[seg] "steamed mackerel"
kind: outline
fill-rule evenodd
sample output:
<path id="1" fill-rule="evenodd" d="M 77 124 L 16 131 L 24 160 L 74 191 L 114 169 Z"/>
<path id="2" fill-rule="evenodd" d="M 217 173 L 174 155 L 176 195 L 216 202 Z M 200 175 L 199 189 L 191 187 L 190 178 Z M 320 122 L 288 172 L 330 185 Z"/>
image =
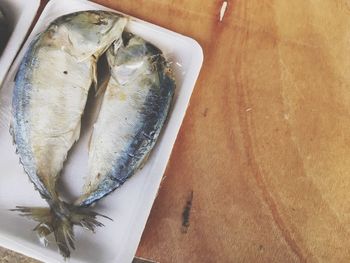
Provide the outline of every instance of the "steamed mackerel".
<path id="1" fill-rule="evenodd" d="M 127 20 L 123 17 L 109 12 L 99 11 L 85 11 L 71 14 L 61 17 L 51 23 L 47 29 L 32 42 L 22 61 L 16 78 L 13 96 L 13 134 L 19 156 L 25 171 L 37 189 L 50 206 L 50 210 L 45 211 L 21 207 L 18 210 L 40 222 L 36 231 L 42 236 L 46 233 L 45 227 L 49 227 L 54 233 L 61 252 L 65 257 L 69 257 L 69 249 L 66 243 L 66 239 L 72 244 L 72 224 L 80 224 L 80 220 L 85 218 L 74 215 L 74 208 L 61 201 L 56 190 L 56 184 L 69 150 L 80 135 L 81 119 L 87 99 L 89 90 L 96 80 L 96 63 L 101 54 L 111 45 L 114 40 L 120 38 Z"/>
<path id="2" fill-rule="evenodd" d="M 116 41 L 107 51 L 107 58 L 111 72 L 111 76 L 105 92 L 101 108 L 93 133 L 90 145 L 88 166 L 89 174 L 83 195 L 76 203 L 82 206 L 88 206 L 110 193 L 123 184 L 146 160 L 156 142 L 168 114 L 175 89 L 175 82 L 168 63 L 158 48 L 139 37 L 126 32 L 123 35 L 123 43 Z"/>

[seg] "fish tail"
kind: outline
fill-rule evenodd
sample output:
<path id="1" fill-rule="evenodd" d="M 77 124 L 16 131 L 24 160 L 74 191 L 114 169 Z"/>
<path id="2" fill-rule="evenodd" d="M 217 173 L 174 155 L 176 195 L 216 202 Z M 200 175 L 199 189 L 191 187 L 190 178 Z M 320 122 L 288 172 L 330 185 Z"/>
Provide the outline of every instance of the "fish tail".
<path id="1" fill-rule="evenodd" d="M 100 227 L 105 226 L 97 220 L 98 216 L 113 220 L 108 217 L 90 210 L 91 209 L 71 205 L 64 202 L 60 202 L 46 208 L 42 207 L 30 207 L 18 206 L 10 211 L 20 212 L 21 217 L 22 216 L 28 217 L 38 222 L 38 225 L 33 229 L 37 234 L 41 242 L 45 247 L 48 244 L 47 237 L 53 233 L 60 253 L 65 259 L 70 257 L 71 249 L 76 249 L 74 244 L 75 240 L 73 228 L 76 225 L 80 226 L 93 232 L 95 232 L 96 227 Z"/>

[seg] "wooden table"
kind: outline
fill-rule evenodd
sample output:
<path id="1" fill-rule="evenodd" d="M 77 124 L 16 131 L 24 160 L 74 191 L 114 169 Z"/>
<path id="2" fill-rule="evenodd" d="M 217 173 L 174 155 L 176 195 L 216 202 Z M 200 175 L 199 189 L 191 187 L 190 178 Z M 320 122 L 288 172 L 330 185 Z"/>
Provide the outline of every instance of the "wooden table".
<path id="1" fill-rule="evenodd" d="M 195 38 L 203 47 L 205 56 L 204 65 L 169 163 L 166 176 L 148 222 L 137 255 L 163 262 L 350 262 L 350 137 L 350 0 L 255 0 L 229 1 L 221 22 L 219 16 L 223 1 L 146 0 L 98 0 L 102 4 L 189 36 Z M 183 231 L 183 210 L 193 190 L 193 198 L 191 208 L 187 231 Z"/>

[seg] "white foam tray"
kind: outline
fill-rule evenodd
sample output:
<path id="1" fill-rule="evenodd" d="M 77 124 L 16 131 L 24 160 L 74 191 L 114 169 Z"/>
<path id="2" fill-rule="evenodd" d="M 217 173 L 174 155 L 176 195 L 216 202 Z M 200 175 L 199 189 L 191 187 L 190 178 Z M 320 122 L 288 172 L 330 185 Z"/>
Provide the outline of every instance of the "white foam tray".
<path id="1" fill-rule="evenodd" d="M 146 166 L 119 189 L 98 203 L 95 210 L 110 217 L 115 221 L 102 220 L 106 227 L 97 229 L 96 235 L 76 227 L 76 250 L 72 252 L 70 263 L 90 262 L 95 263 L 119 262 L 118 263 L 131 262 L 134 256 L 147 220 L 175 141 L 182 122 L 197 78 L 203 61 L 203 55 L 202 50 L 198 43 L 192 39 L 149 23 L 132 18 L 127 27 L 130 31 L 143 37 L 147 40 L 160 47 L 171 61 L 177 82 L 177 88 L 173 108 L 165 128 Z M 20 62 L 30 42 L 37 33 L 45 29 L 52 20 L 62 15 L 76 11 L 97 9 L 109 10 L 105 7 L 83 0 L 51 0 L 46 7 L 28 39 L 11 68 L 0 93 L 0 220 L 0 245 L 45 262 L 63 262 L 54 243 L 50 243 L 48 248 L 41 247 L 35 234 L 32 230 L 36 223 L 9 211 L 17 205 L 36 206 L 46 205 L 35 190 L 20 165 L 9 132 L 13 80 Z M 62 180 L 68 196 L 73 199 L 80 193 L 87 167 L 87 145 L 91 130 L 91 124 L 83 129 L 81 139 L 71 152 L 62 175 Z"/>
<path id="2" fill-rule="evenodd" d="M 4 12 L 8 20 L 9 26 L 12 30 L 11 35 L 3 52 L 0 56 L 0 86 L 3 81 L 18 51 L 19 50 L 37 12 L 40 4 L 40 0 L 0 0 L 0 7 Z"/>

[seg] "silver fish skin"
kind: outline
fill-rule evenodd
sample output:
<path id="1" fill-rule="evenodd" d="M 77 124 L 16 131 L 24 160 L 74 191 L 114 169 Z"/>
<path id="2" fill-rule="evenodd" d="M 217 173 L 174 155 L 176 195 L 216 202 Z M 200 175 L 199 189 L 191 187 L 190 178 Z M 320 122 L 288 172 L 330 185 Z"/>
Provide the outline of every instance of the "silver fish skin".
<path id="1" fill-rule="evenodd" d="M 113 13 L 101 11 L 84 11 L 63 16 L 52 22 L 46 30 L 37 36 L 28 49 L 21 63 L 16 77 L 12 105 L 13 118 L 12 125 L 12 132 L 20 159 L 25 171 L 41 195 L 50 204 L 50 209 L 46 211 L 30 208 L 20 207 L 16 210 L 27 216 L 31 216 L 40 223 L 36 229 L 39 235 L 46 233 L 45 227 L 49 226 L 54 233 L 61 253 L 65 257 L 69 257 L 70 253 L 66 239 L 72 245 L 72 225 L 77 224 L 85 217 L 74 215 L 76 209 L 61 201 L 56 189 L 56 184 L 69 150 L 78 139 L 80 135 L 81 119 L 85 106 L 90 88 L 96 80 L 96 66 L 97 60 L 116 39 L 120 37 L 128 19 Z M 93 221 L 96 214 L 91 214 Z M 92 221 L 91 229 L 96 223 Z"/>
<path id="2" fill-rule="evenodd" d="M 159 49 L 150 43 L 137 36 L 124 31 L 123 36 L 123 43 L 116 41 L 107 51 L 107 58 L 111 71 L 111 76 L 104 95 L 101 108 L 92 136 L 90 145 L 88 167 L 89 173 L 86 183 L 84 193 L 75 203 L 83 207 L 89 206 L 110 193 L 120 186 L 137 171 L 147 159 L 157 140 L 169 112 L 176 85 L 170 69 L 169 64 Z"/>

